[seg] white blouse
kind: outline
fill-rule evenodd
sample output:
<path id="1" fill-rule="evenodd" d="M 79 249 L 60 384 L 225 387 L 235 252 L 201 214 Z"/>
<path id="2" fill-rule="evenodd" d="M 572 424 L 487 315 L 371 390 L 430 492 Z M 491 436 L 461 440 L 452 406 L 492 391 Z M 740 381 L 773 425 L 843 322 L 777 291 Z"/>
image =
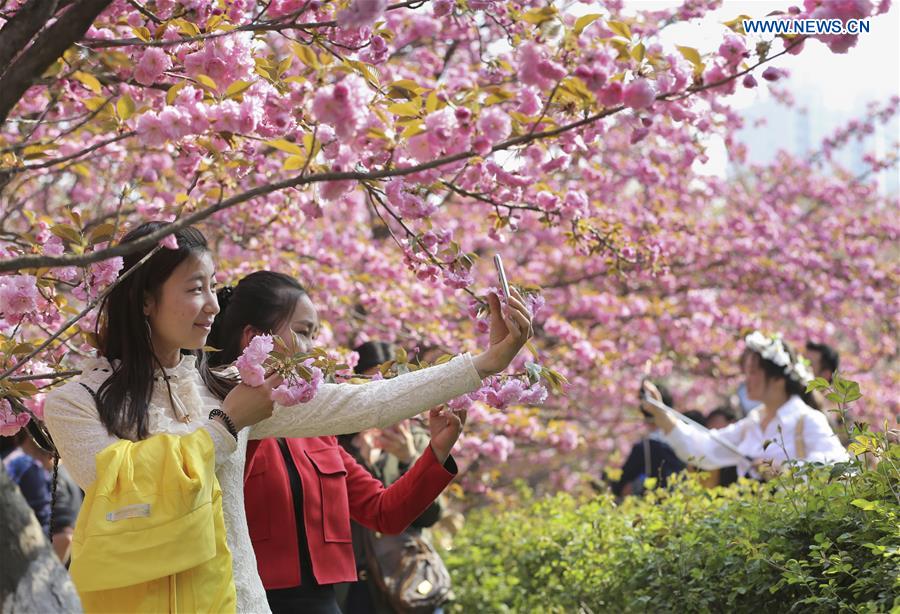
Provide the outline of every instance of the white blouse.
<path id="1" fill-rule="evenodd" d="M 248 439 L 279 437 L 311 437 L 352 433 L 375 427 L 385 427 L 478 388 L 482 384 L 469 354 L 463 354 L 444 364 L 420 370 L 395 378 L 361 384 L 322 384 L 313 400 L 308 403 L 287 407 L 276 404 L 271 417 L 241 431 L 237 442 L 220 422 L 208 419 L 209 410 L 221 406 L 221 401 L 208 390 L 196 369 L 194 356 L 184 356 L 177 366 L 167 371 L 176 407 L 170 402 L 167 388 L 158 375 L 148 412 L 150 434 L 189 434 L 199 428 L 206 428 L 215 444 L 217 478 L 220 482 L 228 545 L 232 553 L 238 612 L 270 612 L 260 577 L 246 522 L 243 492 L 243 476 Z M 94 399 L 81 383 L 95 392 L 111 373 L 109 362 L 98 358 L 87 366 L 78 380 L 72 381 L 48 393 L 44 409 L 45 421 L 62 458 L 77 484 L 85 491 L 96 479 L 95 455 L 117 441 L 101 422 Z"/>
<path id="2" fill-rule="evenodd" d="M 770 460 L 775 468 L 788 459 L 811 462 L 835 463 L 848 460 L 849 456 L 832 429 L 825 414 L 810 407 L 795 395 L 777 410 L 775 418 L 762 430 L 761 424 L 764 408 L 760 406 L 750 412 L 746 417 L 715 432 L 716 436 L 736 447 L 742 454 L 757 460 Z M 758 475 L 752 470 L 750 461 L 717 442 L 708 433 L 678 421 L 674 427 L 665 437 L 665 441 L 670 444 L 679 458 L 705 470 L 709 470 L 736 465 L 739 475 L 745 475 L 749 469 L 752 475 Z M 798 455 L 798 443 L 806 449 L 801 459 Z M 764 444 L 767 440 L 772 442 L 764 448 Z"/>

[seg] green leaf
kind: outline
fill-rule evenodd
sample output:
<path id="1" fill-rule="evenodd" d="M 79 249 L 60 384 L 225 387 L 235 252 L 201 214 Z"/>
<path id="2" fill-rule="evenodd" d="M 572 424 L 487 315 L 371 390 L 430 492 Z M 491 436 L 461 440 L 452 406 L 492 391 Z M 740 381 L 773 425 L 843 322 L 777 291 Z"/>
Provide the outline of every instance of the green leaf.
<path id="1" fill-rule="evenodd" d="M 626 23 L 619 21 L 608 21 L 606 25 L 612 31 L 618 35 L 624 38 L 629 40 L 633 37 L 630 28 Z"/>
<path id="2" fill-rule="evenodd" d="M 288 157 L 285 161 L 283 165 L 283 170 L 298 170 L 302 168 L 306 163 L 306 157 L 303 155 L 293 155 Z"/>
<path id="3" fill-rule="evenodd" d="M 204 74 L 197 74 L 194 78 L 201 86 L 206 88 L 214 92 L 218 91 L 218 86 L 214 80 L 210 77 Z"/>
<path id="4" fill-rule="evenodd" d="M 224 94 L 226 98 L 237 98 L 241 96 L 243 92 L 253 85 L 253 82 L 238 80 L 229 85 Z"/>
<path id="5" fill-rule="evenodd" d="M 557 13 L 557 9 L 552 6 L 548 6 L 529 10 L 522 16 L 523 20 L 534 25 L 539 25 L 553 18 Z"/>
<path id="6" fill-rule="evenodd" d="M 685 59 L 695 66 L 695 68 L 703 66 L 702 58 L 699 52 L 695 48 L 684 46 L 676 46 Z"/>
<path id="7" fill-rule="evenodd" d="M 275 139 L 266 142 L 266 144 L 278 150 L 295 155 L 302 155 L 305 153 L 302 147 L 295 143 L 282 139 Z"/>
<path id="8" fill-rule="evenodd" d="M 62 239 L 73 243 L 80 244 L 83 239 L 79 230 L 70 225 L 64 224 L 57 224 L 51 228 L 51 232 Z"/>
<path id="9" fill-rule="evenodd" d="M 103 242 L 108 241 L 113 238 L 115 230 L 115 225 L 111 223 L 103 223 L 92 229 L 89 235 L 89 244 L 92 245 Z"/>
<path id="10" fill-rule="evenodd" d="M 873 510 L 877 508 L 877 502 L 870 501 L 865 499 L 858 499 L 851 500 L 851 504 L 865 511 L 869 511 Z"/>
<path id="11" fill-rule="evenodd" d="M 724 22 L 723 26 L 724 25 L 733 31 L 740 34 L 745 34 L 742 21 L 752 19 L 749 15 L 742 14 L 731 20 Z"/>
<path id="12" fill-rule="evenodd" d="M 420 110 L 419 98 L 415 99 L 404 103 L 395 103 L 388 106 L 387 110 L 395 115 L 403 117 L 417 117 Z"/>
<path id="13" fill-rule="evenodd" d="M 134 100 L 127 94 L 123 94 L 116 103 L 116 110 L 120 119 L 124 121 L 129 119 L 134 114 L 136 107 Z"/>
<path id="14" fill-rule="evenodd" d="M 589 14 L 579 17 L 576 21 L 574 27 L 574 31 L 576 35 L 580 35 L 584 30 L 588 26 L 602 16 L 601 14 Z"/>
<path id="15" fill-rule="evenodd" d="M 823 378 L 818 377 L 813 380 L 807 384 L 806 391 L 808 393 L 817 390 L 825 389 L 830 387 L 829 382 Z"/>
<path id="16" fill-rule="evenodd" d="M 638 63 L 642 62 L 645 56 L 646 50 L 644 43 L 640 42 L 631 50 L 631 57 Z"/>

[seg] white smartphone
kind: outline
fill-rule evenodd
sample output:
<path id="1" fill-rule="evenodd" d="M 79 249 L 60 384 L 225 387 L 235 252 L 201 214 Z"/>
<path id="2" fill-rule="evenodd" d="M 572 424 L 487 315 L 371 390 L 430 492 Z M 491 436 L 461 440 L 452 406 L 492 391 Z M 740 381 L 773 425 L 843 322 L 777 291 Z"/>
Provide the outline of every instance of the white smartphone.
<path id="1" fill-rule="evenodd" d="M 500 286 L 506 298 L 510 299 L 510 292 L 508 283 L 501 257 L 499 254 L 494 254 L 494 263 L 497 270 Z"/>

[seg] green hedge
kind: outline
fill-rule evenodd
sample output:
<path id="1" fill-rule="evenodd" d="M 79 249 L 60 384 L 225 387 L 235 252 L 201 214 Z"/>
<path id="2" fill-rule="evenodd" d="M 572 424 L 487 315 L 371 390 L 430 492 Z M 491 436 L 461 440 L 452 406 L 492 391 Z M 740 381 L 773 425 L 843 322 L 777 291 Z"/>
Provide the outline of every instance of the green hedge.
<path id="1" fill-rule="evenodd" d="M 706 490 L 697 483 L 696 476 L 686 476 L 668 490 L 653 490 L 645 498 L 629 498 L 618 506 L 609 494 L 580 501 L 564 493 L 509 509 L 482 509 L 470 515 L 452 550 L 444 555 L 454 580 L 453 612 L 809 612 L 813 611 L 900 612 L 900 445 L 887 446 L 882 437 L 869 434 L 857 439 L 855 452 L 867 448 L 882 458 L 876 470 L 869 470 L 859 461 L 832 467 L 805 466 L 766 485 L 745 480 L 727 489 Z M 529 501 L 527 491 L 520 500 Z"/>

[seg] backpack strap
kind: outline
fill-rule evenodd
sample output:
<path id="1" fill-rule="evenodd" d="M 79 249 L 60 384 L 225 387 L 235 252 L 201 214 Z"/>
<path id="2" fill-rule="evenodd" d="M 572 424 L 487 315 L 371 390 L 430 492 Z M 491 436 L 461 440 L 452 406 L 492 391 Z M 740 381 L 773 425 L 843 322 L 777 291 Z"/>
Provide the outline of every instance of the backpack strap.
<path id="1" fill-rule="evenodd" d="M 804 435 L 805 416 L 801 414 L 795 425 L 795 455 L 798 460 L 803 460 L 806 456 L 806 449 Z"/>

